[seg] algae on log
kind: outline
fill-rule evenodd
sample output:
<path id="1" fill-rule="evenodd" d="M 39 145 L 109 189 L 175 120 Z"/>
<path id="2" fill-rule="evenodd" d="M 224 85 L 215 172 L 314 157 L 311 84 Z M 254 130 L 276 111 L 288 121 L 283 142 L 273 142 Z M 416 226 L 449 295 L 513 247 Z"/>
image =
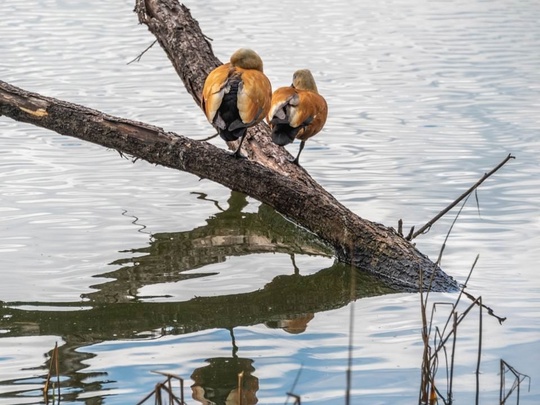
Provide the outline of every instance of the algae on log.
<path id="1" fill-rule="evenodd" d="M 82 106 L 29 92 L 0 81 L 0 115 L 46 128 L 62 134 L 77 137 L 153 163 L 180 170 L 217 182 L 233 190 L 244 193 L 272 207 L 291 220 L 314 233 L 334 248 L 338 260 L 377 275 L 391 287 L 404 291 L 416 291 L 419 287 L 421 271 L 423 288 L 427 288 L 429 280 L 433 278 L 431 289 L 436 292 L 457 289 L 457 283 L 411 243 L 406 240 L 393 229 L 361 218 L 344 206 L 322 187 L 302 168 L 289 163 L 289 153 L 271 142 L 268 126 L 262 123 L 249 130 L 242 149 L 249 159 L 237 160 L 229 153 L 206 142 L 195 140 L 169 132 L 148 124 L 116 117 Z M 173 0 L 137 0 L 135 9 L 141 22 L 147 25 L 169 57 L 188 91 L 198 104 L 206 74 L 220 64 L 204 35 L 186 7 Z"/>

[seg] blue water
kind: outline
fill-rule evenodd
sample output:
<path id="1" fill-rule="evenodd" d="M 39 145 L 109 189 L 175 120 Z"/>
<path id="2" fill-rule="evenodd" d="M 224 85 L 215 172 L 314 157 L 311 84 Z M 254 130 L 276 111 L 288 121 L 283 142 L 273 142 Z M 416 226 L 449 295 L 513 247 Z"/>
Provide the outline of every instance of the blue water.
<path id="1" fill-rule="evenodd" d="M 193 373 L 220 359 L 238 357 L 251 365 L 259 404 L 283 403 L 291 388 L 308 404 L 343 403 L 348 352 L 350 308 L 354 305 L 353 404 L 409 404 L 417 402 L 422 348 L 418 294 L 393 294 L 364 298 L 318 312 L 291 313 L 288 319 L 242 319 L 242 301 L 279 277 L 294 275 L 295 269 L 287 250 L 278 250 L 264 232 L 228 235 L 203 232 L 210 224 L 226 220 L 224 213 L 232 203 L 229 189 L 185 173 L 123 159 L 115 152 L 0 116 L 0 301 L 4 303 L 0 325 L 0 404 L 40 404 L 48 357 L 56 341 L 65 355 L 61 373 L 66 386 L 62 403 L 126 404 L 139 402 L 163 377 L 151 371 L 172 372 L 186 379 L 186 402 L 197 403 L 192 397 Z M 222 62 L 238 47 L 250 47 L 258 51 L 274 87 L 290 84 L 293 70 L 309 67 L 330 107 L 326 129 L 307 143 L 301 163 L 316 180 L 359 216 L 397 228 L 398 219 L 417 229 L 511 153 L 516 157 L 485 183 L 465 206 L 447 243 L 442 262 L 444 270 L 463 283 L 477 255 L 479 259 L 467 289 L 506 320 L 502 325 L 484 313 L 480 403 L 497 403 L 499 396 L 499 358 L 532 378 L 530 392 L 522 386 L 520 404 L 540 404 L 540 276 L 536 265 L 540 260 L 540 2 L 516 0 L 429 2 L 402 0 L 361 3 L 339 0 L 329 3 L 208 1 L 187 3 Z M 139 120 L 200 140 L 214 132 L 194 103 L 157 44 L 137 63 L 127 64 L 154 40 L 145 26 L 139 25 L 131 2 L 88 2 L 41 0 L 33 3 L 5 0 L 0 3 L 0 79 L 22 88 L 95 108 L 113 115 Z M 189 303 L 196 297 L 206 298 L 215 311 L 237 311 L 238 324 L 210 327 L 194 313 L 192 323 L 176 324 L 173 315 L 156 313 L 131 320 L 116 314 L 114 304 L 164 305 L 163 312 L 177 303 Z M 454 387 L 456 403 L 474 403 L 478 320 L 472 314 L 460 328 Z M 226 245 L 229 250 L 215 258 L 192 258 L 186 249 L 179 258 L 158 257 L 163 270 L 144 259 L 188 235 L 194 247 Z M 453 211 L 415 241 L 419 249 L 435 260 L 457 211 Z M 332 265 L 333 259 L 315 250 L 294 255 L 301 276 L 314 276 Z M 248 197 L 238 218 L 260 215 L 260 203 Z M 112 317 L 102 325 L 118 325 L 118 331 L 101 330 L 96 314 Z M 242 293 L 237 304 L 224 307 L 220 297 Z M 456 295 L 442 293 L 431 300 L 452 301 Z M 232 328 L 238 350 L 235 355 L 228 326 Z M 110 305 L 103 313 L 95 311 L 99 303 Z M 137 269 L 158 269 L 157 273 L 137 273 Z M 39 321 L 54 313 L 54 322 Z M 224 148 L 220 138 L 210 142 Z M 286 147 L 295 154 L 297 143 Z M 279 297 L 277 305 L 292 297 Z"/>

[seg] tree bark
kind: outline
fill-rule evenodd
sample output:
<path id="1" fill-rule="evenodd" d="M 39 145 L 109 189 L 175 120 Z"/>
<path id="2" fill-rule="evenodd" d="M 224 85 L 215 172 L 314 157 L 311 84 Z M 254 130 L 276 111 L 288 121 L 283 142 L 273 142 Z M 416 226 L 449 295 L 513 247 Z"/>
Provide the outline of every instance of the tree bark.
<path id="1" fill-rule="evenodd" d="M 237 160 L 229 153 L 208 143 L 187 138 L 144 123 L 123 119 L 81 106 L 30 92 L 0 81 L 0 114 L 16 120 L 40 126 L 62 134 L 77 137 L 153 163 L 180 170 L 217 182 L 233 190 L 244 193 L 272 207 L 293 221 L 314 233 L 333 247 L 338 260 L 379 276 L 391 287 L 404 291 L 418 291 L 422 271 L 423 288 L 427 288 L 429 280 L 433 275 L 432 291 L 446 291 L 456 289 L 457 283 L 393 229 L 361 218 L 341 204 L 325 190 L 302 168 L 289 163 L 289 153 L 271 142 L 267 125 L 263 123 L 249 130 L 243 148 L 249 159 Z M 211 50 L 211 46 L 187 8 L 173 0 L 137 0 L 135 9 L 141 22 L 147 25 L 169 57 L 188 91 L 199 105 L 202 88 L 206 75 L 220 63 Z"/>

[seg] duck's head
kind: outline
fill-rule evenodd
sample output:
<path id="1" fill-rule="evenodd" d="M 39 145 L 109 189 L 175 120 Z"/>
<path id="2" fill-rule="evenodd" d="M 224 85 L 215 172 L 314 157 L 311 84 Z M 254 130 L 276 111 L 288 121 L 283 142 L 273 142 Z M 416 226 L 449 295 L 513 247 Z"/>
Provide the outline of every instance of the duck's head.
<path id="1" fill-rule="evenodd" d="M 230 62 L 233 67 L 238 67 L 244 69 L 254 69 L 263 72 L 263 64 L 262 60 L 258 54 L 254 51 L 250 49 L 246 48 L 241 48 L 234 52 L 230 58 Z"/>
<path id="2" fill-rule="evenodd" d="M 312 74 L 309 69 L 302 69 L 297 71 L 293 74 L 293 78 L 292 87 L 301 90 L 307 90 L 312 91 L 318 93 L 317 84 L 316 86 L 315 80 Z"/>

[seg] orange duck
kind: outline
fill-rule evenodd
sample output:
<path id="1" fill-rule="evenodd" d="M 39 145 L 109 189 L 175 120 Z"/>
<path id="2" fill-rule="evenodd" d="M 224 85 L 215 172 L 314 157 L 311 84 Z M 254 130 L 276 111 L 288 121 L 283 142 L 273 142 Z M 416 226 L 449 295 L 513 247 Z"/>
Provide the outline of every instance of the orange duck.
<path id="1" fill-rule="evenodd" d="M 242 48 L 233 53 L 229 62 L 214 69 L 207 77 L 204 84 L 202 106 L 208 120 L 216 129 L 221 138 L 228 142 L 240 139 L 240 143 L 234 154 L 235 158 L 242 157 L 240 150 L 248 128 L 255 125 L 264 119 L 270 108 L 272 93 L 270 81 L 263 72 L 263 63 L 259 55 L 252 50 Z"/>
<path id="2" fill-rule="evenodd" d="M 272 141 L 278 145 L 283 146 L 293 142 L 296 139 L 301 140 L 298 155 L 292 162 L 299 165 L 299 157 L 305 145 L 306 140 L 318 133 L 323 127 L 326 121 L 328 109 L 326 101 L 319 93 L 313 76 L 309 69 L 303 69 L 295 72 L 293 76 L 293 82 L 291 86 L 278 88 L 273 94 L 270 111 L 267 117 L 267 120 L 272 130 Z"/>

